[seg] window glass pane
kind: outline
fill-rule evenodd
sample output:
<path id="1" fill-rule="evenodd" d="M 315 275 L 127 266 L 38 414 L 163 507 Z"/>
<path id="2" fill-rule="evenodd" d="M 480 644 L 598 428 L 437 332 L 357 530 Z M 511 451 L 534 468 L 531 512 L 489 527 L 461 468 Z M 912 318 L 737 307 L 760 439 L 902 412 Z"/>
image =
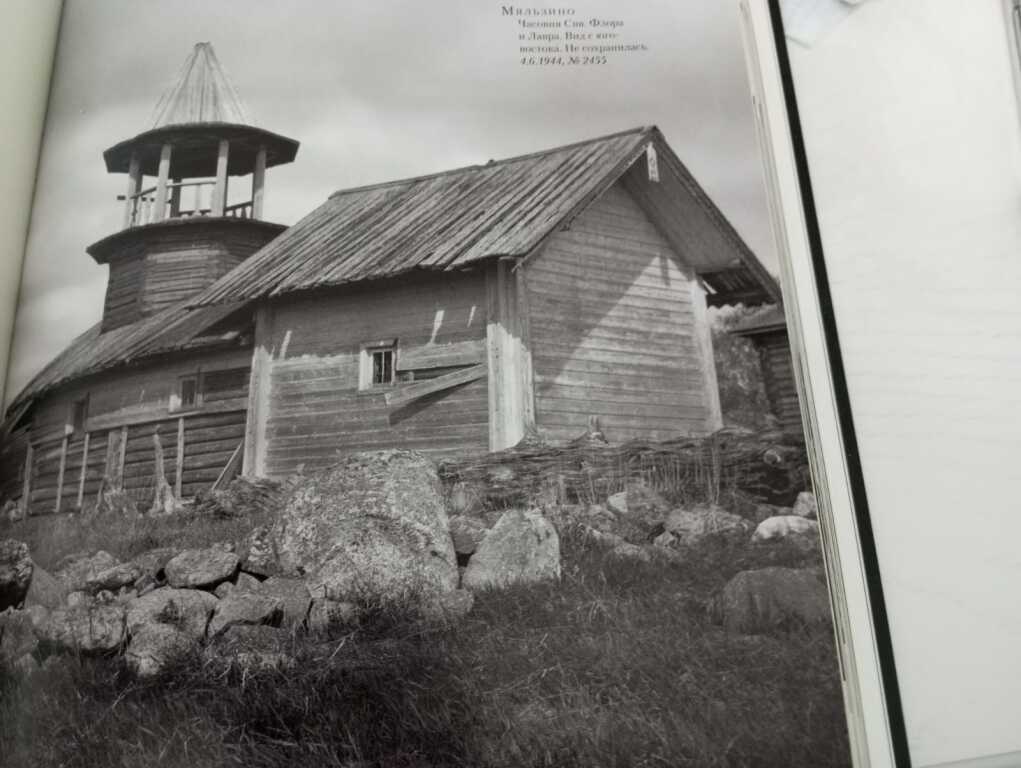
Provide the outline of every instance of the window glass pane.
<path id="1" fill-rule="evenodd" d="M 86 398 L 74 402 L 72 418 L 72 429 L 76 432 L 84 430 L 84 424 L 87 417 L 88 403 L 88 399 Z"/>
<path id="2" fill-rule="evenodd" d="M 181 403 L 182 407 L 195 405 L 197 390 L 197 383 L 195 378 L 190 378 L 181 380 Z"/>
<path id="3" fill-rule="evenodd" d="M 371 383 L 375 385 L 386 384 L 391 384 L 393 381 L 393 374 L 394 370 L 393 363 L 393 350 L 375 350 L 371 352 L 372 368 L 372 374 Z"/>

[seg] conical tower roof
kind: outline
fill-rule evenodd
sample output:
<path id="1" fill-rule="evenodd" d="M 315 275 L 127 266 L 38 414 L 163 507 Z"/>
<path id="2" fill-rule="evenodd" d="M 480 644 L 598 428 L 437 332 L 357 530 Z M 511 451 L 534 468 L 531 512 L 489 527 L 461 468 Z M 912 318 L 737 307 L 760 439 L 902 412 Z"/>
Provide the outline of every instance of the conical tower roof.
<path id="1" fill-rule="evenodd" d="M 113 173 L 128 173 L 134 156 L 143 175 L 156 175 L 163 146 L 169 143 L 173 148 L 170 176 L 184 178 L 215 175 L 218 147 L 222 140 L 230 143 L 228 174 L 233 175 L 252 173 L 258 151 L 266 151 L 265 168 L 293 161 L 298 148 L 298 141 L 267 131 L 253 123 L 209 42 L 198 42 L 192 49 L 173 84 L 157 103 L 150 126 L 143 132 L 104 151 L 107 170 Z"/>
<path id="2" fill-rule="evenodd" d="M 251 124 L 239 95 L 220 64 L 210 42 L 198 42 L 183 65 L 175 82 L 164 94 L 156 106 L 151 128 L 156 129 L 165 127 L 207 123 Z"/>

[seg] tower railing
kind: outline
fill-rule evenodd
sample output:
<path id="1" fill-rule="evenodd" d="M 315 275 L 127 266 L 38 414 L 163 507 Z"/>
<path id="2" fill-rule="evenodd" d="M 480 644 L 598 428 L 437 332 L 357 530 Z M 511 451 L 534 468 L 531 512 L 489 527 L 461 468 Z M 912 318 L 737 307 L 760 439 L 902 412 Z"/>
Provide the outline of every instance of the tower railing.
<path id="1" fill-rule="evenodd" d="M 116 200 L 127 201 L 128 207 L 126 219 L 126 227 L 138 226 L 170 219 L 180 219 L 198 217 L 208 217 L 213 215 L 212 201 L 216 184 L 215 180 L 167 182 L 169 195 L 161 211 L 157 201 L 157 186 L 148 187 L 129 196 L 119 195 Z M 254 199 L 223 206 L 223 216 L 229 218 L 254 219 Z M 185 189 L 190 187 L 193 194 L 187 196 L 191 198 L 191 208 L 181 207 Z"/>

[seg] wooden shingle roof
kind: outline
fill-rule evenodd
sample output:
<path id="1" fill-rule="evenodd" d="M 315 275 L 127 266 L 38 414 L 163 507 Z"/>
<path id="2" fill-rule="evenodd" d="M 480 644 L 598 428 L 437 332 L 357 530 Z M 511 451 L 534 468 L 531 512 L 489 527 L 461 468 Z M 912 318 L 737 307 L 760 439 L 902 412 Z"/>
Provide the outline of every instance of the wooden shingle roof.
<path id="1" fill-rule="evenodd" d="M 242 175 L 253 172 L 256 152 L 260 149 L 266 150 L 266 168 L 293 161 L 298 148 L 297 141 L 264 129 L 253 124 L 236 90 L 220 64 L 210 42 L 200 42 L 195 45 L 175 80 L 156 105 L 150 127 L 140 134 L 120 142 L 104 151 L 104 159 L 109 173 L 128 173 L 133 156 L 138 162 L 141 174 L 156 175 L 163 145 L 170 144 L 174 149 L 171 159 L 170 176 L 191 177 L 215 175 L 220 140 L 230 141 L 228 174 Z"/>
<path id="2" fill-rule="evenodd" d="M 175 351 L 220 345 L 234 341 L 237 336 L 236 331 L 205 336 L 206 331 L 238 310 L 243 305 L 231 304 L 197 310 L 179 304 L 134 323 L 101 334 L 101 323 L 96 324 L 77 337 L 56 357 L 34 376 L 7 409 L 7 413 L 11 413 L 29 401 L 58 386 L 78 378 L 120 366 L 139 362 L 153 356 Z"/>
<path id="3" fill-rule="evenodd" d="M 776 284 L 676 156 L 655 127 L 644 127 L 536 153 L 441 173 L 341 191 L 192 300 L 194 307 L 240 301 L 400 275 L 414 270 L 455 270 L 492 257 L 526 257 L 554 232 L 568 225 L 585 207 L 627 172 L 652 144 L 658 153 L 664 179 L 650 195 L 648 210 L 653 217 L 678 213 L 699 223 L 699 240 L 694 242 L 683 228 L 675 233 L 683 256 L 697 268 L 731 268 L 741 264 L 764 295 L 779 294 Z"/>
<path id="4" fill-rule="evenodd" d="M 204 123 L 250 124 L 246 111 L 236 90 L 229 80 L 218 60 L 210 42 L 198 42 L 184 64 L 174 84 L 166 91 L 154 110 L 152 129 Z"/>

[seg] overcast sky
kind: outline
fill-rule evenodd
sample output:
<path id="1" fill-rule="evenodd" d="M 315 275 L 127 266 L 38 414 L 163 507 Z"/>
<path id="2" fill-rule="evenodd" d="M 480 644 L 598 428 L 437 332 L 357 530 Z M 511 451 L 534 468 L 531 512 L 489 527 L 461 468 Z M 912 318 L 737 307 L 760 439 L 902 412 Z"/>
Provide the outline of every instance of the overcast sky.
<path id="1" fill-rule="evenodd" d="M 16 325 L 7 397 L 12 398 L 38 369 L 101 316 L 107 271 L 85 254 L 85 247 L 120 228 L 125 177 L 105 173 L 102 150 L 148 128 L 156 101 L 175 78 L 195 41 L 210 41 L 256 125 L 301 141 L 296 163 L 268 171 L 265 218 L 290 225 L 339 188 L 417 175 L 524 153 L 647 124 L 658 124 L 673 148 L 769 269 L 776 274 L 738 26 L 737 3 L 717 0 L 586 0 L 554 6 L 575 8 L 575 19 L 622 19 L 624 39 L 647 44 L 649 51 L 613 57 L 608 65 L 592 67 L 521 67 L 515 24 L 493 0 L 308 0 L 287 3 L 259 0 L 66 0 Z"/>

